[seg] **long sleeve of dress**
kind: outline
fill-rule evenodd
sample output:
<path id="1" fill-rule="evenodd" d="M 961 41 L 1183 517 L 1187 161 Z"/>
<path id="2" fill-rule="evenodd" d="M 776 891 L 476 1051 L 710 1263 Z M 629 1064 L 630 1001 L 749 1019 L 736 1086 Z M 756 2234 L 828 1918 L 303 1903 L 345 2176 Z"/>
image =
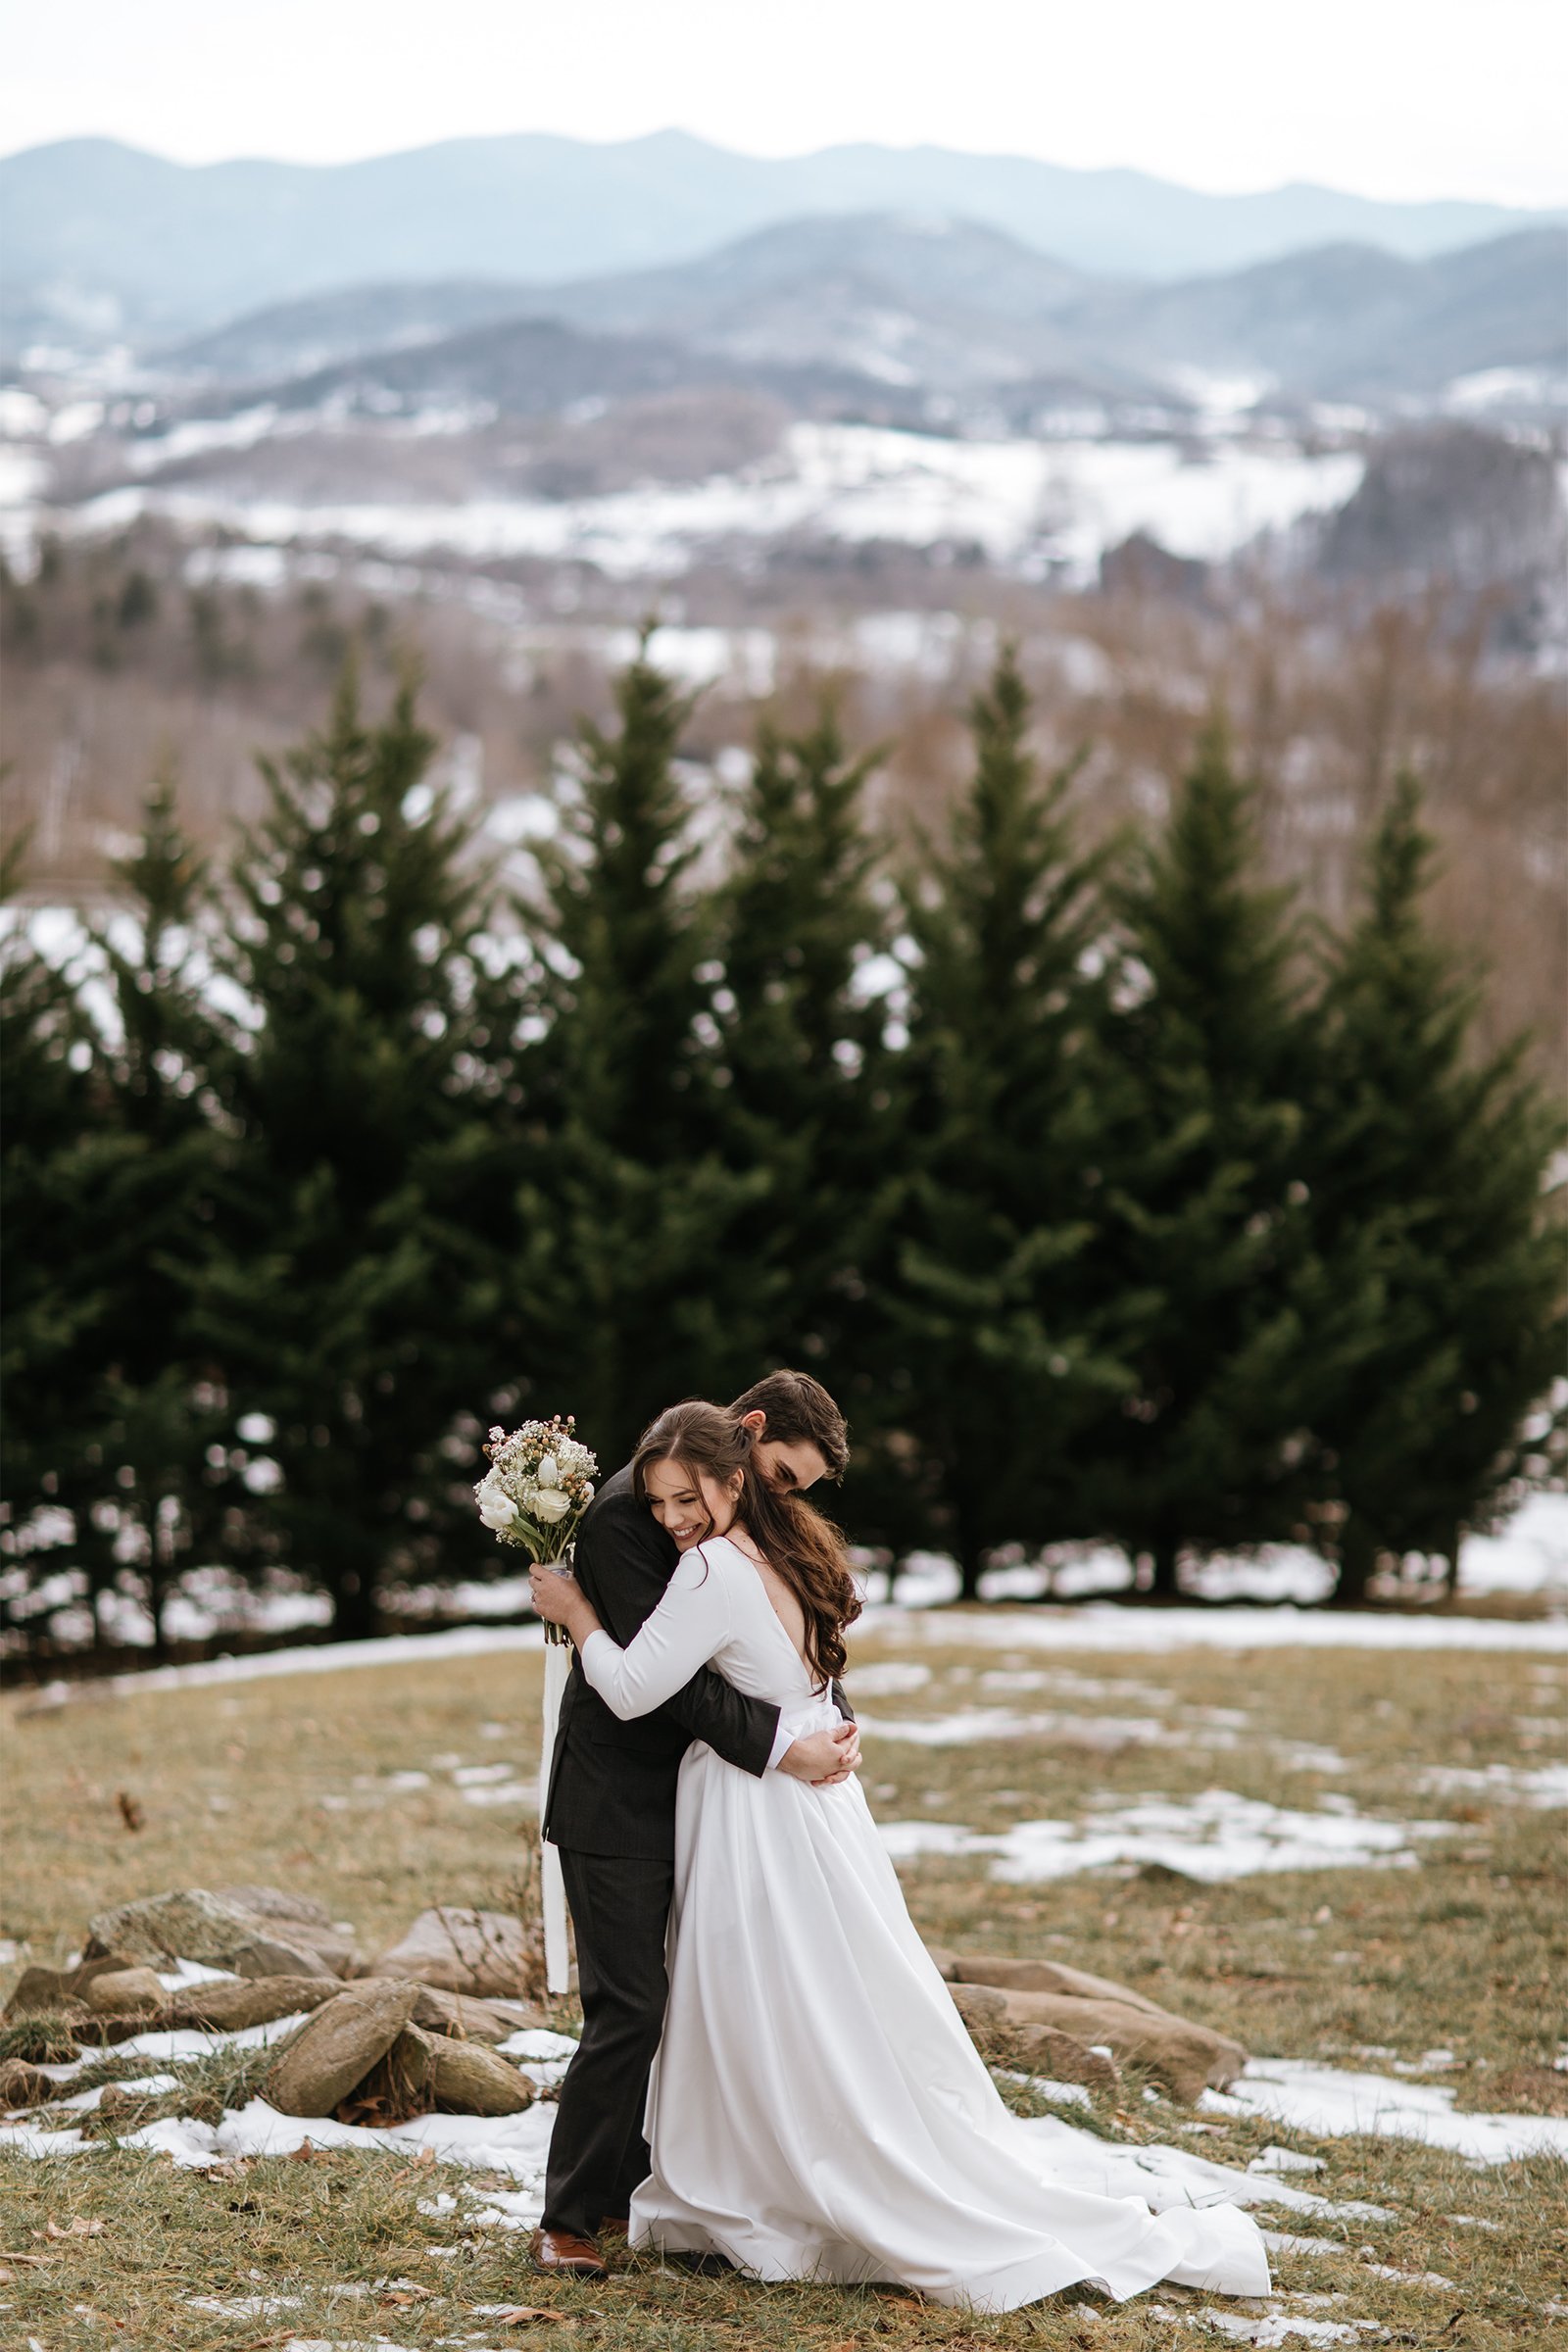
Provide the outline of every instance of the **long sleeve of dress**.
<path id="1" fill-rule="evenodd" d="M 660 1602 L 631 1642 L 622 1649 L 602 1627 L 590 1636 L 579 1654 L 584 1677 L 617 1717 L 627 1720 L 649 1713 L 673 1696 L 722 1646 L 732 1631 L 727 1581 L 718 1565 L 710 1566 L 699 1547 L 682 1555 Z"/>

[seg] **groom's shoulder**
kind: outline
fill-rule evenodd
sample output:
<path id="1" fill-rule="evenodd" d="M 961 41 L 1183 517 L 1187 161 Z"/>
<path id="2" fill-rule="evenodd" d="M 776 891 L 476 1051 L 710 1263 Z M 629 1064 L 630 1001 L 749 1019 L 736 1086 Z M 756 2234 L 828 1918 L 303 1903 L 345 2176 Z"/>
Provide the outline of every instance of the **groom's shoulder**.
<path id="1" fill-rule="evenodd" d="M 592 1547 L 606 1541 L 624 1542 L 628 1540 L 652 1555 L 662 1556 L 668 1540 L 633 1489 L 630 1465 L 617 1471 L 602 1485 L 581 1520 L 577 1542 L 580 1547 L 585 1542 Z"/>
<path id="2" fill-rule="evenodd" d="M 615 1472 L 601 1485 L 583 1517 L 582 1526 L 585 1530 L 601 1517 L 620 1517 L 628 1508 L 641 1512 L 645 1511 L 645 1506 L 638 1502 L 633 1487 L 631 1467 L 628 1463 Z"/>

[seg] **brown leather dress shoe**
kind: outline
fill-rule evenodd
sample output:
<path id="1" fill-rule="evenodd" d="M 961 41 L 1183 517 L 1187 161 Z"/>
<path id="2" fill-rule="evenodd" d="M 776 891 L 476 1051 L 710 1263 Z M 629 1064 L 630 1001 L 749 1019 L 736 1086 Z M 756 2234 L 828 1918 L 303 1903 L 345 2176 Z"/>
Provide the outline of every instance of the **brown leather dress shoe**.
<path id="1" fill-rule="evenodd" d="M 563 2231 L 540 2230 L 533 2238 L 532 2261 L 534 2269 L 542 2273 L 600 2278 L 606 2276 L 606 2264 L 597 2246 L 589 2239 Z"/>
<path id="2" fill-rule="evenodd" d="M 624 2239 L 628 2236 L 629 2227 L 629 2216 L 620 2216 L 614 2217 L 605 2216 L 600 2225 L 600 2235 L 607 2237 Z"/>

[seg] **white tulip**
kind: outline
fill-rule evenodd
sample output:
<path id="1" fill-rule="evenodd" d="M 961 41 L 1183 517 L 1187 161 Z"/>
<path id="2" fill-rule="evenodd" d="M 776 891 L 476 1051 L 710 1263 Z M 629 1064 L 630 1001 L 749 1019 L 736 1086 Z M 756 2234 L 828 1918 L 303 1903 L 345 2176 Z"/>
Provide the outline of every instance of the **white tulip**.
<path id="1" fill-rule="evenodd" d="M 530 1507 L 534 1516 L 545 1525 L 553 1525 L 568 1514 L 572 1506 L 569 1498 L 560 1488 L 545 1488 L 537 1491 L 530 1498 Z"/>
<path id="2" fill-rule="evenodd" d="M 535 1481 L 539 1487 L 549 1489 L 557 1488 L 561 1484 L 559 1467 L 555 1455 L 547 1452 L 542 1457 L 535 1474 Z"/>
<path id="3" fill-rule="evenodd" d="M 498 1488 L 493 1488 L 485 1481 L 478 1494 L 478 1506 L 482 1524 L 491 1532 L 501 1532 L 511 1527 L 518 1516 L 515 1504 Z"/>

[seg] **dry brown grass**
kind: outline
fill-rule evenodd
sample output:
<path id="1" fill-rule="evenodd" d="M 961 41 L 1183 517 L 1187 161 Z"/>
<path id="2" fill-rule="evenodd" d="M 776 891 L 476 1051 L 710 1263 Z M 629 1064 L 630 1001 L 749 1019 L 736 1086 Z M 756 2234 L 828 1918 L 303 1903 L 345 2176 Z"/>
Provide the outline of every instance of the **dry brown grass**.
<path id="1" fill-rule="evenodd" d="M 1333 1869 L 1200 1886 L 1149 1875 L 1004 1886 L 971 1863 L 924 1861 L 905 1873 L 916 1918 L 932 1938 L 1060 1957 L 1130 1982 L 1266 2052 L 1331 2059 L 1376 2043 L 1411 2060 L 1438 2043 L 1454 2050 L 1460 2105 L 1543 2109 L 1553 2082 L 1567 1946 L 1562 1819 L 1488 1794 L 1423 1795 L 1413 1782 L 1429 1764 L 1532 1766 L 1559 1757 L 1565 1668 L 1542 1657 L 1343 1651 L 1093 1658 L 967 1645 L 960 1613 L 858 1647 L 858 1667 L 899 1659 L 932 1669 L 919 1690 L 861 1700 L 871 1717 L 929 1717 L 978 1705 L 1071 1717 L 1048 1736 L 931 1747 L 868 1734 L 866 1779 L 878 1814 L 1000 1829 L 1020 1818 L 1078 1817 L 1093 1798 L 1223 1788 L 1299 1807 L 1343 1791 L 1367 1812 L 1450 1822 L 1418 1869 Z M 765 2289 L 621 2259 L 608 2286 L 574 2289 L 531 2278 L 519 2239 L 464 2221 L 461 2172 L 356 2154 L 250 2162 L 227 2180 L 177 2173 L 165 2160 L 111 2150 L 77 2159 L 4 2160 L 7 2251 L 39 2255 L 0 2286 L 0 2342 L 56 2351 L 98 2341 L 214 2352 L 305 2340 L 418 2346 L 575 2340 L 647 2352 L 766 2345 L 790 2352 L 930 2344 L 1145 2352 L 1219 2340 L 1152 2311 L 1197 2313 L 1212 2300 L 1169 2290 L 1116 2312 L 1079 2293 L 1002 2321 L 963 2320 L 880 2290 Z M 98 1905 L 167 1885 L 269 1878 L 321 1896 L 373 1946 L 424 1903 L 503 1898 L 533 1828 L 526 1809 L 471 1805 L 439 1758 L 533 1767 L 540 1669 L 537 1654 L 506 1653 L 132 1696 L 91 1696 L 52 1710 L 14 1700 L 4 1719 L 11 1797 L 3 1930 L 28 1937 L 35 1959 L 66 1954 Z M 1345 2297 L 1298 2312 L 1377 2322 L 1396 2343 L 1525 2352 L 1568 2338 L 1544 2305 L 1565 2293 L 1564 2167 L 1542 2159 L 1477 2171 L 1458 2157 L 1392 2140 L 1315 2140 L 1226 2117 L 1195 2146 L 1232 2163 L 1282 2137 L 1326 2159 L 1314 2188 L 1390 2207 L 1393 2221 L 1335 2228 L 1278 2218 L 1322 2245 L 1279 2258 L 1282 2294 Z M 1093 2118 L 1108 2133 L 1179 2139 L 1190 2114 L 1131 2082 Z M 271 2316 L 204 2314 L 189 2297 L 297 2296 Z M 1281 1757 L 1291 1740 L 1338 1750 L 1348 1770 L 1315 1774 Z M 552 2309 L 558 2320 L 505 2327 L 477 2307 L 506 2301 Z M 1163 1724 L 1169 1738 L 1100 1742 L 1106 1718 Z M 998 1690 L 982 1678 L 1000 1672 L 1074 1677 L 1053 1688 Z M 1446 2289 L 1378 2278 L 1357 2249 L 1387 2265 L 1453 2280 Z M 147 1827 L 128 1833 L 116 1801 L 122 1787 L 143 1805 Z M 461 2197 L 454 2213 L 419 2212 L 438 2187 Z M 48 2236 L 75 2220 L 106 2225 L 94 2235 Z M 424 1788 L 393 1788 L 391 1774 L 428 1772 Z"/>

